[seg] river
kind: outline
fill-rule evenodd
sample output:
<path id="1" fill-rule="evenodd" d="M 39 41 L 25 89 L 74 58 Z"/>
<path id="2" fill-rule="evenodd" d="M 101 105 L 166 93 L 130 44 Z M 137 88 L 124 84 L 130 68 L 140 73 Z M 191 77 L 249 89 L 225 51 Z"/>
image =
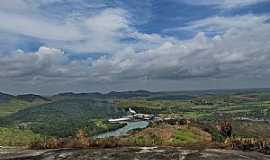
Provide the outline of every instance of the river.
<path id="1" fill-rule="evenodd" d="M 117 137 L 127 135 L 128 132 L 135 129 L 139 129 L 146 128 L 149 124 L 149 122 L 145 121 L 137 121 L 135 122 L 121 122 L 123 123 L 127 123 L 127 125 L 122 128 L 118 129 L 114 131 L 110 131 L 105 133 L 100 134 L 94 137 L 95 138 L 100 138 Z"/>

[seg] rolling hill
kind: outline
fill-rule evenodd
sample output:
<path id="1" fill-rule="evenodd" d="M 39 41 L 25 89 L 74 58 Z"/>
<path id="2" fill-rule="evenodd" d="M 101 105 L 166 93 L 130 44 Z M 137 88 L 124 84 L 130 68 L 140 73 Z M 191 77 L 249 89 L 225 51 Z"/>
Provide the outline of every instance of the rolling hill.
<path id="1" fill-rule="evenodd" d="M 36 133 L 43 134 L 51 136 L 55 136 L 64 137 L 73 135 L 80 129 L 85 129 L 91 135 L 111 129 L 118 126 L 117 125 L 109 124 L 105 119 L 113 117 L 117 117 L 121 116 L 125 114 L 125 110 L 113 106 L 112 104 L 105 101 L 101 101 L 86 99 L 64 99 L 66 100 L 57 101 L 50 103 L 24 109 L 5 117 L 1 119 L 1 123 L 5 127 L 15 126 L 17 128 L 29 129 Z"/>
<path id="2" fill-rule="evenodd" d="M 12 98 L 14 97 L 11 95 L 0 92 L 0 103 L 3 103 L 8 101 Z"/>
<path id="3" fill-rule="evenodd" d="M 26 94 L 22 95 L 19 95 L 15 97 L 21 100 L 29 102 L 40 101 L 50 101 L 50 99 L 39 95 L 30 94 Z"/>
<path id="4" fill-rule="evenodd" d="M 0 117 L 6 116 L 19 111 L 25 109 L 29 107 L 37 106 L 42 104 L 46 104 L 50 102 L 50 100 L 44 97 L 36 95 L 23 95 L 15 96 L 7 94 L 1 93 L 0 94 Z"/>

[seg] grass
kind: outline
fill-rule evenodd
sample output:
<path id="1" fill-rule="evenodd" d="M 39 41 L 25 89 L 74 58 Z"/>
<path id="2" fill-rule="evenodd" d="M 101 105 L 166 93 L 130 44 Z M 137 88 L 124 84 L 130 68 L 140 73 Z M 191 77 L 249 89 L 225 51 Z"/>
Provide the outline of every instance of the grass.
<path id="1" fill-rule="evenodd" d="M 12 128 L 0 128 L 0 145 L 3 146 L 24 146 L 28 145 L 37 140 L 43 139 L 43 136 L 42 136 L 38 134 L 34 134 L 32 131 L 28 130 L 23 130 Z"/>
<path id="2" fill-rule="evenodd" d="M 175 137 L 172 142 L 173 144 L 194 143 L 198 142 L 200 139 L 200 137 L 192 132 L 191 130 L 185 129 L 179 129 L 175 131 Z"/>
<path id="3" fill-rule="evenodd" d="M 207 116 L 210 116 L 211 114 L 212 113 L 208 113 L 195 111 L 193 112 L 184 112 L 183 115 L 184 118 L 190 118 L 195 119 Z"/>
<path id="4" fill-rule="evenodd" d="M 110 127 L 110 123 L 104 123 L 104 120 L 100 119 L 96 119 L 98 120 L 95 120 L 95 124 L 97 127 L 105 129 L 109 129 Z"/>
<path id="5" fill-rule="evenodd" d="M 181 128 L 177 128 L 180 126 L 165 125 L 161 125 L 163 126 L 158 126 L 151 128 L 147 128 L 139 132 L 129 136 L 130 141 L 134 144 L 137 145 L 142 146 L 169 145 L 179 146 L 187 144 L 207 143 L 212 141 L 211 135 L 197 127 L 181 126 Z"/>

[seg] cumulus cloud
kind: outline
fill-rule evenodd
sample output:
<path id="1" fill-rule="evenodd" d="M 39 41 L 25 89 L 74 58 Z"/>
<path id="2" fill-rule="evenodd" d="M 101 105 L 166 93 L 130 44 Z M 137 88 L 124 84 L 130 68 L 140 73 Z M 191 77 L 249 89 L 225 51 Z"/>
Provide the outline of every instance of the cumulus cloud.
<path id="1" fill-rule="evenodd" d="M 159 79 L 178 79 L 202 77 L 215 78 L 223 77 L 246 76 L 257 76 L 269 74 L 269 63 L 268 65 L 270 47 L 269 46 L 270 41 L 269 36 L 270 24 L 266 23 L 263 18 L 246 19 L 246 17 L 238 18 L 242 20 L 237 24 L 226 24 L 232 19 L 228 18 L 220 24 L 221 27 L 226 29 L 222 35 L 211 37 L 207 37 L 203 32 L 199 33 L 191 40 L 175 42 L 164 42 L 161 46 L 154 49 L 150 49 L 143 52 L 138 53 L 131 49 L 121 53 L 117 54 L 111 58 L 100 59 L 94 63 L 97 74 L 106 78 L 110 75 L 110 78 L 136 78 Z M 252 24 L 248 26 L 242 26 L 241 21 Z M 207 23 L 209 21 L 212 25 L 212 21 L 206 19 Z M 216 17 L 212 20 L 216 21 Z M 209 24 L 204 22 L 206 26 Z"/>
<path id="2" fill-rule="evenodd" d="M 58 49 L 54 49 L 43 47 L 41 47 L 37 52 L 33 53 L 24 53 L 24 51 L 20 50 L 18 50 L 14 53 L 7 55 L 2 55 L 0 62 L 1 67 L 0 70 L 0 77 L 4 78 L 5 77 L 11 77 L 16 78 L 21 77 L 45 75 L 47 76 L 58 75 L 58 77 L 61 70 L 61 69 L 55 66 L 62 64 L 66 59 L 64 56 L 64 52 Z"/>
<path id="3" fill-rule="evenodd" d="M 82 19 L 83 30 L 82 32 L 86 37 L 79 41 L 72 43 L 72 45 L 68 44 L 63 44 L 65 48 L 70 48 L 70 49 L 82 52 L 93 52 L 112 53 L 117 50 L 118 50 L 124 46 L 120 43 L 121 39 L 127 36 L 127 34 L 133 29 L 131 29 L 128 15 L 127 11 L 119 8 L 109 8 L 102 11 L 98 14 L 94 16 L 89 17 L 83 20 Z"/>
<path id="4" fill-rule="evenodd" d="M 106 8 L 99 11 L 95 11 L 91 14 L 84 14 L 66 13 L 65 17 L 62 16 L 61 19 L 55 19 L 49 18 L 38 12 L 41 12 L 37 9 L 45 4 L 58 2 L 62 2 L 62 0 L 44 1 L 34 2 L 32 3 L 19 0 L 14 2 L 13 8 L 10 1 L 1 1 L 0 12 L 0 31 L 7 33 L 16 34 L 20 36 L 26 36 L 34 38 L 49 46 L 71 50 L 74 52 L 107 52 L 111 53 L 123 46 L 120 42 L 132 28 L 130 26 L 129 15 L 126 10 L 119 8 Z M 23 3 L 26 9 L 26 11 L 19 12 L 19 9 L 15 9 Z M 80 1 L 81 5 L 86 4 L 86 2 Z"/>
<path id="5" fill-rule="evenodd" d="M 270 58 L 270 32 L 270 24 L 265 22 L 263 18 L 250 18 L 247 23 L 254 24 L 252 25 L 241 27 L 241 21 L 247 20 L 245 16 L 238 24 L 232 24 L 228 26 L 227 22 L 231 20 L 223 17 L 224 21 L 220 21 L 219 18 L 209 19 L 199 23 L 206 25 L 213 24 L 212 20 L 216 23 L 221 22 L 221 26 L 227 27 L 223 34 L 212 37 L 208 37 L 202 32 L 198 33 L 193 39 L 180 41 L 168 38 L 164 38 L 161 42 L 162 37 L 156 36 L 149 39 L 150 36 L 145 35 L 147 40 L 157 41 L 162 45 L 138 52 L 132 45 L 110 56 L 104 56 L 98 59 L 72 60 L 61 50 L 52 48 L 42 47 L 36 52 L 32 53 L 25 53 L 21 51 L 5 56 L 1 57 L 0 62 L 1 67 L 0 72 L 0 77 L 7 77 L 38 76 L 50 78 L 60 77 L 68 77 L 76 79 L 86 79 L 90 81 L 97 81 L 101 80 L 108 81 L 113 81 L 135 79 L 143 79 L 154 80 L 159 79 L 176 80 L 180 80 L 188 78 L 211 78 L 261 76 L 270 75 L 270 66 L 269 62 Z M 257 27 L 254 27 L 255 23 Z"/>
<path id="6" fill-rule="evenodd" d="M 0 6 L 0 30 L 3 36 L 0 40 L 0 46 L 5 47 L 6 42 L 16 44 L 20 39 L 16 35 L 34 38 L 43 45 L 35 51 L 28 51 L 18 47 L 12 49 L 16 51 L 0 51 L 0 86 L 10 81 L 21 86 L 29 82 L 34 86 L 57 86 L 62 89 L 66 86 L 78 86 L 82 87 L 99 83 L 108 84 L 113 83 L 117 86 L 125 82 L 131 83 L 137 80 L 142 80 L 154 82 L 159 81 L 165 82 L 172 81 L 182 82 L 186 80 L 205 79 L 209 80 L 214 79 L 239 78 L 270 77 L 270 31 L 269 16 L 251 14 L 235 16 L 214 16 L 190 22 L 180 27 L 169 29 L 173 33 L 190 31 L 197 34 L 192 38 L 182 40 L 175 36 L 170 36 L 159 33 L 145 33 L 136 28 L 133 22 L 133 18 L 127 10 L 120 8 L 104 8 L 91 14 L 77 16 L 71 15 L 60 20 L 45 18 L 41 14 L 29 16 L 27 12 L 16 9 L 16 5 L 27 1 L 14 1 L 15 6 L 11 6 L 8 1 L 3 1 L 4 6 Z M 230 1 L 200 1 L 205 5 L 216 5 L 230 8 L 258 3 L 264 0 Z M 107 53 L 103 56 L 94 58 L 83 58 L 77 57 L 76 52 L 95 53 Z M 49 1 L 38 1 L 44 3 L 60 2 L 63 0 L 51 0 Z M 24 3 L 25 7 L 29 7 L 29 3 Z M 209 36 L 209 32 L 216 33 Z"/>

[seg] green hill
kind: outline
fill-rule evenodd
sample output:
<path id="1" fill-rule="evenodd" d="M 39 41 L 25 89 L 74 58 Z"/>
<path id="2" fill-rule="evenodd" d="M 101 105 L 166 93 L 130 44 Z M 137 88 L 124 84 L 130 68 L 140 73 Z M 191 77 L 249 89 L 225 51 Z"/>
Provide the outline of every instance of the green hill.
<path id="1" fill-rule="evenodd" d="M 83 128 L 91 135 L 118 127 L 117 125 L 110 124 L 104 120 L 108 118 L 121 116 L 125 114 L 124 110 L 113 106 L 112 104 L 105 101 L 100 101 L 85 99 L 65 99 L 67 100 L 58 101 L 47 104 L 41 105 L 37 107 L 32 107 L 21 110 L 15 113 L 5 117 L 1 119 L 3 126 L 8 127 L 13 126 L 20 128 L 29 129 L 36 133 L 53 136 L 64 137 L 74 135 L 79 129 Z M 102 123 L 104 125 L 99 125 Z"/>
<path id="2" fill-rule="evenodd" d="M 50 101 L 50 99 L 44 97 L 39 95 L 29 94 L 25 94 L 23 95 L 19 95 L 15 97 L 21 100 L 29 102 L 42 101 Z"/>
<path id="3" fill-rule="evenodd" d="M 43 104 L 49 103 L 50 102 L 49 99 L 45 98 L 41 96 L 33 95 L 24 95 L 14 96 L 6 94 L 0 93 L 0 117 L 6 116 L 19 111 L 25 109 L 29 107 L 36 106 Z"/>
<path id="4" fill-rule="evenodd" d="M 14 97 L 11 95 L 0 92 L 0 103 L 3 103 L 8 101 Z"/>

